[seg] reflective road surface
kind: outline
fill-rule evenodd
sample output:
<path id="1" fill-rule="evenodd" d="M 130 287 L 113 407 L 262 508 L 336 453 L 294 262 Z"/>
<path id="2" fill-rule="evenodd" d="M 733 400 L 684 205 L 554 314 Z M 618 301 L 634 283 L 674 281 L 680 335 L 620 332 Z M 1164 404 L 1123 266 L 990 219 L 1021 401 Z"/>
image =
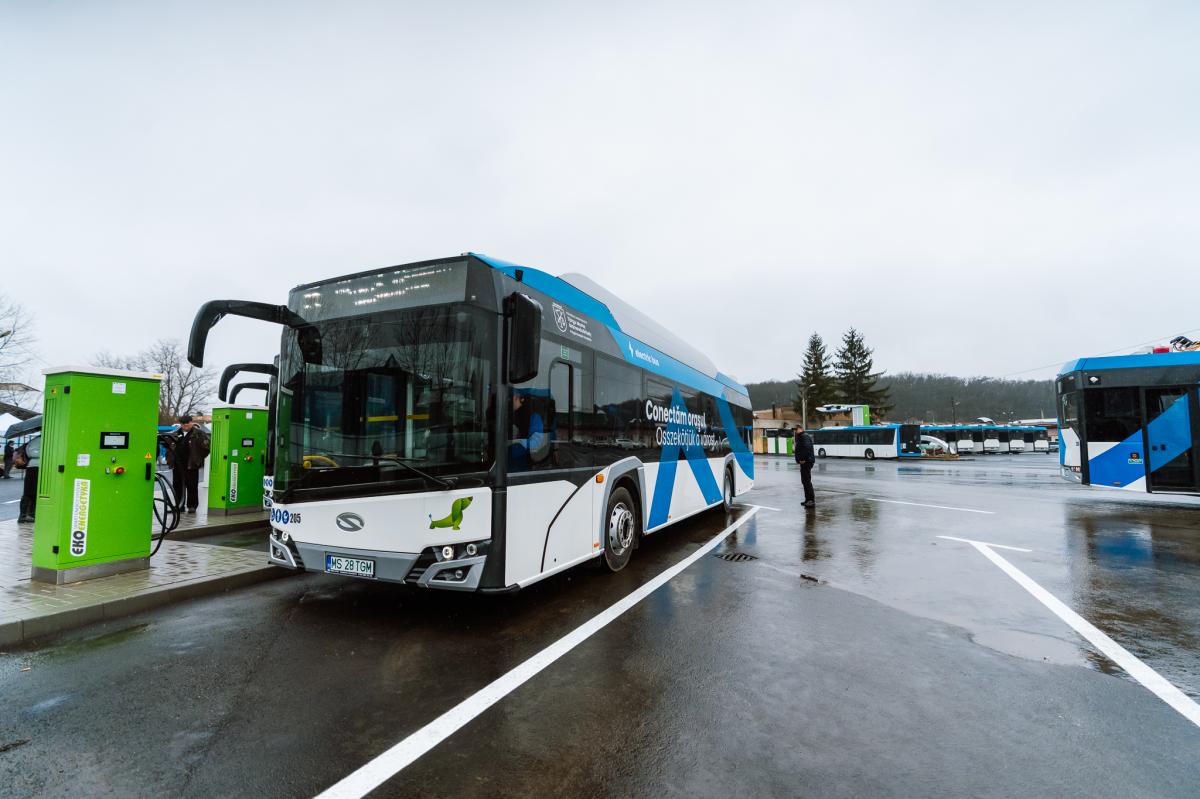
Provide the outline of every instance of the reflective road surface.
<path id="1" fill-rule="evenodd" d="M 411 737 L 444 714 L 698 551 L 733 523 L 743 524 L 671 579 L 569 650 L 545 653 L 545 669 L 498 692 L 493 705 L 462 711 L 461 726 L 402 768 L 385 760 L 374 796 L 904 796 L 986 796 L 1193 797 L 1200 794 L 1200 728 L 1121 669 L 976 547 L 955 537 L 1014 549 L 989 549 L 1193 699 L 1200 697 L 1200 504 L 1085 489 L 1059 480 L 1054 456 L 1031 454 L 923 464 L 824 460 L 814 472 L 819 506 L 801 509 L 798 472 L 786 459 L 758 459 L 758 486 L 735 513 L 709 512 L 645 541 L 626 570 L 615 575 L 580 568 L 511 596 L 465 596 L 314 575 L 288 578 L 63 634 L 0 654 L 0 794 L 8 796 L 301 796 L 318 794 Z M 261 538 L 241 533 L 213 545 L 261 546 Z"/>

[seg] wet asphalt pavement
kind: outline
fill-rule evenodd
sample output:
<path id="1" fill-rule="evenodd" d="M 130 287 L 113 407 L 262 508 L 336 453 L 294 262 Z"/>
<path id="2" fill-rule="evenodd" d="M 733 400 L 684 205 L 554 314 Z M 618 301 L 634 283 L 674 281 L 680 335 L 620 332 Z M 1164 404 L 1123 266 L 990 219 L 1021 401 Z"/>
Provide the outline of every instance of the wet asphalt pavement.
<path id="1" fill-rule="evenodd" d="M 804 511 L 795 467 L 783 459 L 757 459 L 758 487 L 745 501 L 765 507 L 720 546 L 388 781 L 373 796 L 1044 796 L 1195 796 L 1200 782 L 1200 729 L 1125 674 L 969 544 L 938 538 L 945 534 L 1031 550 L 1002 552 L 1006 559 L 1195 699 L 1200 692 L 1200 503 L 1148 501 L 1062 483 L 1053 456 L 1029 454 L 947 463 L 824 461 L 815 469 L 819 507 Z M 64 634 L 0 655 L 0 794 L 7 796 L 299 796 L 320 792 L 696 550 L 746 511 L 707 513 L 647 540 L 617 576 L 580 568 L 510 596 L 466 596 L 313 575 L 275 581 Z M 214 544 L 259 547 L 256 536 L 229 534 Z M 714 556 L 733 552 L 756 558 L 733 563 Z"/>
<path id="2" fill-rule="evenodd" d="M 7 479 L 0 479 L 0 521 L 18 518 L 19 513 L 19 499 L 23 492 L 23 479 L 24 473 L 14 469 L 12 475 Z"/>

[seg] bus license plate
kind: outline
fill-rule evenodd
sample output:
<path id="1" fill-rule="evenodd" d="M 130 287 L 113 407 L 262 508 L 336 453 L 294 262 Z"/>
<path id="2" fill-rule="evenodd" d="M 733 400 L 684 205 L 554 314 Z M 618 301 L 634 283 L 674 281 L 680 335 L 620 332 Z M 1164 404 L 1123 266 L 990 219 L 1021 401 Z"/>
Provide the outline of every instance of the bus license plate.
<path id="1" fill-rule="evenodd" d="M 373 560 L 326 554 L 326 573 L 345 575 L 358 577 L 375 578 L 375 564 Z"/>

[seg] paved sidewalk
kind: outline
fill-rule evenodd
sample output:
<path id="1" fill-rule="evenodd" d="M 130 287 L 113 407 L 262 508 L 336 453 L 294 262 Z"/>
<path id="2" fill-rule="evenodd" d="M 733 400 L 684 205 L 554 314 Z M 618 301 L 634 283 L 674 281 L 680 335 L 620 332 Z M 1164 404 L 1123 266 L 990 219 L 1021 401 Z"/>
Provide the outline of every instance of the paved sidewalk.
<path id="1" fill-rule="evenodd" d="M 157 554 L 151 559 L 149 569 L 58 586 L 30 580 L 33 525 L 8 521 L 0 522 L 0 646 L 203 595 L 216 593 L 291 573 L 267 564 L 265 553 L 180 539 L 260 526 L 266 538 L 265 514 L 207 518 L 202 508 L 196 515 L 184 514 L 178 529 L 169 536 Z"/>

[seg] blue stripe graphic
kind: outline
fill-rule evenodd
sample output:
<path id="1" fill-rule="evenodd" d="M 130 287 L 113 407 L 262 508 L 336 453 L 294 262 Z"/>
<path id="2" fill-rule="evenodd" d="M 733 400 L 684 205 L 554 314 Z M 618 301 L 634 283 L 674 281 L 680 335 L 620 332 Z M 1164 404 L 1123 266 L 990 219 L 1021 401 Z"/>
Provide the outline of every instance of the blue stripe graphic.
<path id="1" fill-rule="evenodd" d="M 1176 399 L 1171 406 L 1147 425 L 1147 435 L 1150 445 L 1163 448 L 1144 452 L 1144 440 L 1140 429 L 1115 446 L 1094 458 L 1089 458 L 1090 482 L 1094 485 L 1124 487 L 1147 475 L 1146 462 L 1151 473 L 1166 465 L 1192 447 L 1188 398 L 1186 393 Z M 1138 453 L 1142 459 L 1135 463 L 1130 463 L 1133 453 Z"/>
<path id="2" fill-rule="evenodd" d="M 660 461 L 647 528 L 649 530 L 665 524 L 668 520 L 681 448 L 707 504 L 713 504 L 721 499 L 721 491 L 715 480 L 703 449 L 699 444 L 693 442 L 682 446 L 677 443 L 663 444 Z M 687 411 L 678 388 L 674 388 L 671 407 L 677 409 L 682 418 L 687 418 Z M 666 428 L 666 434 L 689 432 L 696 432 L 694 427 L 671 421 Z"/>
<path id="3" fill-rule="evenodd" d="M 742 436 L 743 430 L 738 428 L 732 414 L 731 408 L 723 397 L 717 397 L 716 401 L 722 425 L 738 465 L 747 476 L 753 479 L 754 475 L 754 457 Z"/>

